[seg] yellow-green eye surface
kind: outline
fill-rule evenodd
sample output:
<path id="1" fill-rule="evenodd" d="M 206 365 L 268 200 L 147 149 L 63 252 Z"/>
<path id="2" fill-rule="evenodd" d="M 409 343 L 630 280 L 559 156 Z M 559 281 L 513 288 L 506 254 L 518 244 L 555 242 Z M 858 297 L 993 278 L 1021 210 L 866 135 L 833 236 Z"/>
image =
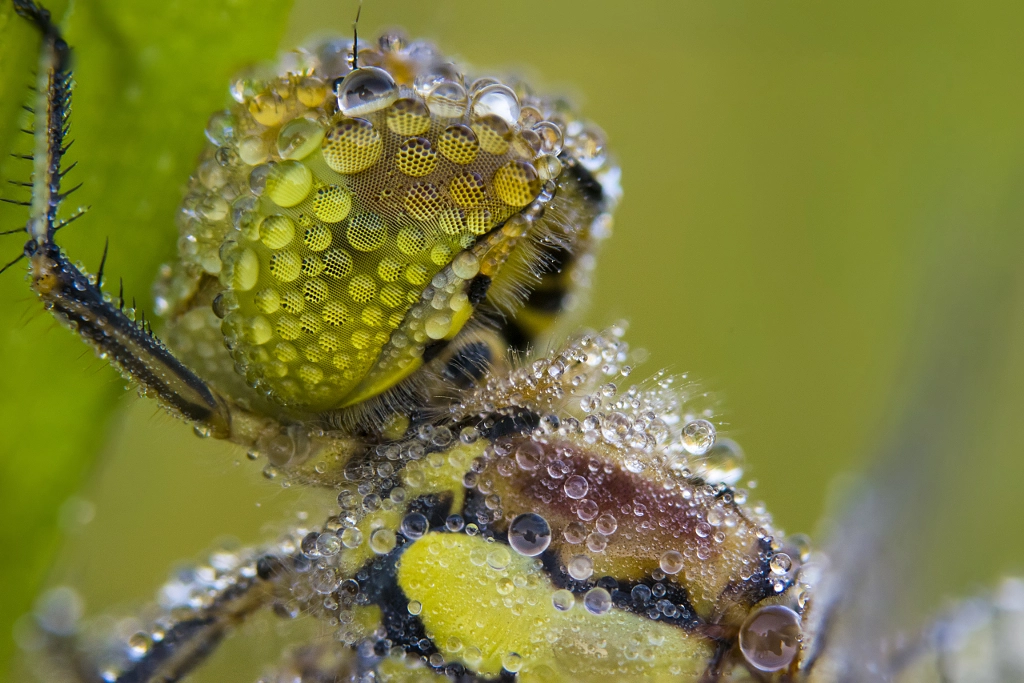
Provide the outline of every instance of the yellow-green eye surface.
<path id="1" fill-rule="evenodd" d="M 186 362 L 205 367 L 204 379 L 230 397 L 246 402 L 266 398 L 295 416 L 355 406 L 400 384 L 460 333 L 481 305 L 506 320 L 507 338 L 520 350 L 537 341 L 562 310 L 568 291 L 585 282 L 587 274 L 576 267 L 603 234 L 617 195 L 617 170 L 601 155 L 584 154 L 584 142 L 602 137 L 558 102 L 546 100 L 488 77 L 470 80 L 425 45 L 386 40 L 354 70 L 349 60 L 338 59 L 330 43 L 313 48 L 304 71 L 279 73 L 265 79 L 240 79 L 231 90 L 237 104 L 213 116 L 206 134 L 210 143 L 180 211 L 179 268 L 158 286 L 170 321 L 168 338 Z M 211 306 L 221 320 L 220 329 L 203 329 L 204 339 L 219 333 L 227 350 L 200 351 L 192 341 L 200 332 L 177 325 L 188 311 Z"/>
<path id="2" fill-rule="evenodd" d="M 225 141 L 223 157 L 241 161 L 228 169 L 236 181 L 223 187 L 233 193 L 232 224 L 219 248 L 222 328 L 236 366 L 250 384 L 286 406 L 321 411 L 356 403 L 390 388 L 418 367 L 427 344 L 455 336 L 473 312 L 467 296 L 469 281 L 481 272 L 480 263 L 485 260 L 488 282 L 497 276 L 524 230 L 516 229 L 483 238 L 539 197 L 542 182 L 533 162 L 540 156 L 529 142 L 537 135 L 500 117 L 520 107 L 510 88 L 487 95 L 483 104 L 460 103 L 459 83 L 440 83 L 424 94 L 381 67 L 350 72 L 338 86 L 338 99 L 302 98 L 303 89 L 272 87 L 230 112 L 235 127 L 250 134 Z M 258 156 L 251 151 L 253 136 L 277 141 Z M 459 254 L 473 254 L 456 269 L 450 266 Z"/>

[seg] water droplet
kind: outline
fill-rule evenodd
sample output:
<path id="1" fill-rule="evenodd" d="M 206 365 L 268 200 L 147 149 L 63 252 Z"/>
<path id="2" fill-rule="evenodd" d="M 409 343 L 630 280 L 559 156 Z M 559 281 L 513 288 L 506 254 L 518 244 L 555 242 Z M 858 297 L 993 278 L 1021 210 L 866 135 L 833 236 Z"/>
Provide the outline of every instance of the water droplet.
<path id="1" fill-rule="evenodd" d="M 482 661 L 482 653 L 476 646 L 470 646 L 465 650 L 464 660 L 469 666 L 474 667 Z"/>
<path id="2" fill-rule="evenodd" d="M 578 475 L 573 475 L 566 480 L 563 489 L 568 497 L 576 500 L 581 499 L 586 495 L 589 490 L 589 484 L 586 478 Z"/>
<path id="3" fill-rule="evenodd" d="M 594 501 L 587 499 L 581 501 L 577 509 L 577 514 L 580 519 L 584 521 L 590 521 L 597 517 L 599 510 L 598 506 Z"/>
<path id="4" fill-rule="evenodd" d="M 546 154 L 556 158 L 561 151 L 563 144 L 563 136 L 561 128 L 557 124 L 547 121 L 541 121 L 534 126 L 532 130 L 539 136 L 541 143 L 541 151 Z"/>
<path id="5" fill-rule="evenodd" d="M 610 443 L 621 443 L 628 433 L 632 426 L 630 418 L 621 412 L 613 412 L 602 419 L 601 428 L 601 435 Z"/>
<path id="6" fill-rule="evenodd" d="M 468 97 L 465 87 L 459 83 L 445 80 L 435 85 L 426 98 L 427 105 L 431 113 L 438 116 L 448 118 L 457 118 L 462 116 L 468 104 Z"/>
<path id="7" fill-rule="evenodd" d="M 809 560 L 812 549 L 811 539 L 805 534 L 794 534 L 788 538 L 788 540 L 798 552 L 798 556 L 801 562 L 806 562 Z"/>
<path id="8" fill-rule="evenodd" d="M 533 471 L 539 466 L 543 453 L 542 447 L 538 444 L 532 441 L 528 441 L 519 446 L 516 451 L 516 461 L 520 469 L 524 471 Z"/>
<path id="9" fill-rule="evenodd" d="M 749 664 L 760 671 L 769 672 L 779 671 L 789 666 L 797 655 L 801 631 L 801 623 L 799 615 L 790 608 L 779 605 L 770 605 L 762 608 L 754 612 L 741 627 L 739 636 L 740 650 Z"/>
<path id="10" fill-rule="evenodd" d="M 372 532 L 370 539 L 370 548 L 377 554 L 383 555 L 388 553 L 396 547 L 396 534 L 392 529 L 382 528 Z"/>
<path id="11" fill-rule="evenodd" d="M 533 161 L 533 164 L 537 171 L 538 175 L 541 180 L 552 180 L 558 177 L 562 171 L 562 164 L 556 156 L 550 155 L 544 155 Z"/>
<path id="12" fill-rule="evenodd" d="M 354 527 L 350 527 L 343 531 L 341 537 L 342 544 L 347 548 L 352 549 L 358 547 L 363 541 L 363 533 L 358 529 Z"/>
<path id="13" fill-rule="evenodd" d="M 501 577 L 495 584 L 497 592 L 503 596 L 509 595 L 514 591 L 515 585 L 512 579 L 505 577 Z"/>
<path id="14" fill-rule="evenodd" d="M 147 633 L 141 632 L 137 632 L 130 637 L 128 641 L 128 646 L 131 652 L 134 657 L 141 657 L 147 653 L 152 644 L 150 637 Z"/>
<path id="15" fill-rule="evenodd" d="M 502 658 L 502 668 L 511 673 L 516 673 L 523 667 L 523 659 L 517 653 L 507 653 Z"/>
<path id="16" fill-rule="evenodd" d="M 539 423 L 540 429 L 546 434 L 551 434 L 556 433 L 560 425 L 560 420 L 555 414 L 547 414 L 542 416 Z"/>
<path id="17" fill-rule="evenodd" d="M 448 516 L 445 523 L 448 530 L 454 533 L 462 530 L 465 525 L 464 520 L 461 515 L 453 514 Z"/>
<path id="18" fill-rule="evenodd" d="M 608 513 L 604 513 L 597 518 L 596 524 L 596 528 L 598 532 L 606 536 L 614 534 L 618 527 L 617 519 L 612 515 Z"/>
<path id="19" fill-rule="evenodd" d="M 773 555 L 769 563 L 770 569 L 773 574 L 780 575 L 784 575 L 792 568 L 792 559 L 787 553 L 778 553 Z"/>
<path id="20" fill-rule="evenodd" d="M 683 569 L 684 561 L 682 554 L 675 550 L 669 550 L 662 554 L 659 565 L 666 574 L 673 575 L 677 574 Z"/>
<path id="21" fill-rule="evenodd" d="M 455 275 L 465 280 L 469 280 L 476 276 L 480 268 L 480 263 L 478 258 L 471 252 L 466 251 L 459 254 L 452 262 L 451 266 Z"/>
<path id="22" fill-rule="evenodd" d="M 634 602 L 643 605 L 650 601 L 652 597 L 652 592 L 651 588 L 644 584 L 637 584 L 631 591 L 631 596 Z"/>
<path id="23" fill-rule="evenodd" d="M 517 122 L 520 114 L 520 103 L 514 91 L 507 86 L 500 84 L 494 84 L 482 88 L 474 94 L 473 111 L 474 116 L 480 118 L 491 115 L 497 116 L 511 126 Z"/>
<path id="24" fill-rule="evenodd" d="M 590 558 L 585 555 L 576 555 L 569 560 L 567 569 L 570 576 L 574 579 L 582 581 L 588 579 L 593 573 L 593 564 Z"/>
<path id="25" fill-rule="evenodd" d="M 205 132 L 209 141 L 215 145 L 222 146 L 233 140 L 235 136 L 235 127 L 236 123 L 233 116 L 229 110 L 224 110 L 219 112 L 214 113 L 210 118 Z"/>
<path id="26" fill-rule="evenodd" d="M 322 556 L 332 556 L 336 554 L 340 551 L 342 543 L 341 539 L 335 534 L 330 532 L 320 533 L 316 543 L 316 552 Z"/>
<path id="27" fill-rule="evenodd" d="M 511 555 L 504 546 L 499 546 L 490 551 L 487 555 L 486 559 L 488 566 L 498 571 L 506 569 L 511 561 Z"/>
<path id="28" fill-rule="evenodd" d="M 563 536 L 568 543 L 573 544 L 581 544 L 587 535 L 586 528 L 578 522 L 571 522 L 563 531 Z"/>
<path id="29" fill-rule="evenodd" d="M 282 127 L 278 135 L 277 142 L 278 152 L 282 159 L 302 159 L 317 150 L 320 146 L 325 133 L 324 129 L 315 119 L 300 117 L 290 121 Z"/>
<path id="30" fill-rule="evenodd" d="M 584 596 L 583 603 L 586 609 L 593 614 L 598 615 L 602 615 L 606 613 L 611 609 L 612 603 L 611 596 L 606 589 L 599 587 L 595 587 L 588 591 Z"/>
<path id="31" fill-rule="evenodd" d="M 410 540 L 415 540 L 420 538 L 429 530 L 429 523 L 425 515 L 416 511 L 405 516 L 401 524 L 400 532 Z"/>
<path id="32" fill-rule="evenodd" d="M 509 527 L 508 536 L 510 546 L 517 552 L 525 556 L 533 557 L 538 555 L 548 548 L 551 540 L 550 526 L 543 517 L 534 513 L 524 513 L 514 518 Z"/>
<path id="33" fill-rule="evenodd" d="M 715 438 L 716 434 L 714 426 L 708 421 L 703 419 L 697 419 L 688 423 L 683 427 L 682 434 L 682 445 L 687 452 L 693 455 L 703 455 L 711 449 L 715 442 Z"/>
<path id="34" fill-rule="evenodd" d="M 568 611 L 574 607 L 575 603 L 575 598 L 572 592 L 566 589 L 558 589 L 552 595 L 552 603 L 556 610 L 563 612 Z"/>
<path id="35" fill-rule="evenodd" d="M 337 95 L 339 107 L 345 116 L 361 116 L 387 108 L 398 99 L 399 90 L 394 80 L 388 72 L 376 67 L 362 67 L 349 72 L 337 88 Z"/>
<path id="36" fill-rule="evenodd" d="M 624 465 L 626 470 L 633 473 L 638 474 L 642 472 L 646 469 L 646 464 L 634 453 L 630 453 L 624 460 Z"/>
<path id="37" fill-rule="evenodd" d="M 413 600 L 408 603 L 407 609 L 410 614 L 415 616 L 420 614 L 422 611 L 422 605 L 419 601 Z"/>
<path id="38" fill-rule="evenodd" d="M 441 339 L 448 335 L 451 329 L 452 319 L 449 315 L 442 313 L 438 313 L 429 317 L 426 322 L 424 329 L 428 337 L 435 340 Z"/>
<path id="39" fill-rule="evenodd" d="M 340 580 L 335 569 L 331 568 L 322 569 L 314 572 L 311 583 L 313 588 L 317 593 L 324 594 L 328 594 L 334 592 L 338 587 Z"/>

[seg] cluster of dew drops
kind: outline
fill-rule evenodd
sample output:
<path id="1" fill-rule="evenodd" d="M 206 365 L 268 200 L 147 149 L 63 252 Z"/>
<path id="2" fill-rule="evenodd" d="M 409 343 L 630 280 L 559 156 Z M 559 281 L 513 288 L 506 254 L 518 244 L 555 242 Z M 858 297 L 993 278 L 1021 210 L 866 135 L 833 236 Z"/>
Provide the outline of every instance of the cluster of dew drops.
<path id="1" fill-rule="evenodd" d="M 453 513 L 445 521 L 445 530 L 495 540 L 491 522 L 508 519 L 508 546 L 496 542 L 472 562 L 497 572 L 498 590 L 511 592 L 526 577 L 508 575 L 512 552 L 532 559 L 532 571 L 540 571 L 540 556 L 552 542 L 552 529 L 540 510 L 507 515 L 484 473 L 491 463 L 499 476 L 546 466 L 549 477 L 559 480 L 579 519 L 561 530 L 565 541 L 587 549 L 569 559 L 564 569 L 573 580 L 589 586 L 580 599 L 569 589 L 554 590 L 550 598 L 555 610 L 565 612 L 579 605 L 596 616 L 612 610 L 614 585 L 595 579 L 592 554 L 600 554 L 620 528 L 620 518 L 588 499 L 592 481 L 551 460 L 537 444 L 559 436 L 582 445 L 602 444 L 622 454 L 622 468 L 657 483 L 665 492 L 675 490 L 694 507 L 706 510 L 695 528 L 698 539 L 722 544 L 726 529 L 738 527 L 735 514 L 720 503 L 746 504 L 747 490 L 730 487 L 742 477 L 743 454 L 733 442 L 718 437 L 709 413 L 686 410 L 700 390 L 682 379 L 658 373 L 642 387 L 634 385 L 621 389 L 616 385 L 632 373 L 621 324 L 599 334 L 584 335 L 541 358 L 501 376 L 492 376 L 451 408 L 451 423 L 419 426 L 411 438 L 378 446 L 371 459 L 348 466 L 337 501 L 341 510 L 318 529 L 296 525 L 269 547 L 218 551 L 203 565 L 182 571 L 160 589 L 159 602 L 167 615 L 153 627 L 120 638 L 119 665 L 107 668 L 113 675 L 129 660 L 143 656 L 180 617 L 208 607 L 232 585 L 255 580 L 260 559 L 269 554 L 294 560 L 290 581 L 281 588 L 274 610 L 286 618 L 312 613 L 336 628 L 336 639 L 355 645 L 387 639 L 382 627 L 368 634 L 356 622 L 350 608 L 371 602 L 365 587 L 371 579 L 365 568 L 347 572 L 343 565 L 344 552 L 366 547 L 380 558 L 430 532 L 429 520 L 419 511 L 407 511 L 410 495 L 405 486 L 419 483 L 418 469 L 451 463 L 451 453 L 477 442 L 499 416 L 525 408 L 541 416 L 537 427 L 516 447 L 501 438 L 487 444 L 481 455 L 467 461 L 462 484 L 482 495 L 484 503 L 469 516 Z M 667 579 L 684 571 L 684 554 L 672 548 L 662 550 L 654 585 L 635 585 L 630 598 L 647 606 L 650 618 L 677 618 L 682 607 L 665 599 Z M 769 566 L 778 593 L 793 576 L 794 562 L 775 539 L 780 537 L 762 503 L 745 509 L 759 537 L 768 540 L 772 549 Z M 406 510 L 399 525 L 361 524 L 369 514 Z M 755 575 L 755 568 L 746 557 L 739 577 L 746 580 Z M 629 514 L 652 517 L 639 504 Z M 413 600 L 407 607 L 412 615 L 423 608 Z M 473 423 L 473 416 L 480 420 L 455 432 L 449 425 Z M 132 630 L 124 623 L 117 631 Z"/>
<path id="2" fill-rule="evenodd" d="M 482 475 L 492 463 L 496 474 L 509 477 L 517 469 L 532 470 L 545 465 L 551 478 L 562 480 L 562 493 L 573 502 L 579 520 L 563 529 L 566 542 L 583 545 L 592 553 L 601 553 L 618 529 L 620 520 L 587 498 L 592 483 L 579 474 L 566 477 L 559 462 L 542 462 L 543 450 L 536 444 L 551 437 L 570 437 L 585 444 L 602 443 L 622 451 L 624 469 L 658 481 L 666 491 L 678 486 L 682 496 L 698 503 L 711 501 L 742 476 L 742 452 L 731 440 L 718 439 L 709 415 L 684 412 L 692 387 L 679 386 L 680 381 L 661 372 L 645 387 L 631 386 L 621 392 L 612 379 L 628 377 L 632 372 L 621 326 L 600 335 L 583 336 L 563 349 L 502 376 L 492 377 L 452 410 L 452 424 L 464 424 L 470 417 L 483 417 L 475 426 L 464 426 L 456 433 L 447 426 L 420 425 L 414 438 L 377 447 L 377 459 L 348 468 L 346 476 L 350 483 L 337 496 L 342 512 L 319 532 L 310 532 L 302 539 L 301 549 L 318 562 L 324 577 L 311 583 L 328 593 L 340 580 L 328 559 L 366 543 L 377 556 L 390 553 L 397 545 L 417 540 L 430 530 L 426 515 L 409 511 L 396 529 L 383 525 L 365 534 L 359 523 L 364 516 L 379 511 L 402 510 L 409 497 L 399 473 L 410 486 L 422 481 L 417 468 L 443 466 L 448 449 L 477 442 L 496 417 L 519 408 L 530 408 L 542 416 L 530 437 L 517 447 L 502 438 L 487 444 L 482 455 L 467 462 L 462 485 L 481 494 L 484 503 L 471 520 L 454 513 L 444 522 L 447 530 L 494 539 L 488 524 L 503 518 L 508 520 L 508 546 L 522 556 L 537 557 L 551 544 L 551 525 L 536 511 L 508 515 L 489 478 Z M 734 513 L 719 505 L 710 507 L 696 530 L 697 537 L 722 544 L 726 528 L 737 526 Z M 598 615 L 612 607 L 608 590 L 597 585 L 584 595 L 583 607 Z M 565 570 L 576 581 L 588 581 L 594 573 L 592 558 L 582 553 L 571 558 Z M 664 576 L 683 571 L 683 553 L 667 548 L 659 559 Z M 480 561 L 499 571 L 509 565 L 508 551 L 500 543 Z M 772 572 L 784 578 L 792 564 L 783 552 L 772 556 Z M 762 525 L 757 536 L 770 537 L 770 520 L 761 505 L 752 512 Z M 573 605 L 572 593 L 561 589 L 551 599 L 558 610 Z M 723 498 L 727 502 L 746 503 L 747 491 L 737 488 Z M 698 475 L 704 483 L 696 488 L 686 483 Z M 644 507 L 638 504 L 630 513 L 642 517 Z M 351 582 L 349 590 L 358 595 L 358 582 Z M 593 523 L 591 534 L 584 523 Z M 742 578 L 754 575 L 750 568 Z"/>

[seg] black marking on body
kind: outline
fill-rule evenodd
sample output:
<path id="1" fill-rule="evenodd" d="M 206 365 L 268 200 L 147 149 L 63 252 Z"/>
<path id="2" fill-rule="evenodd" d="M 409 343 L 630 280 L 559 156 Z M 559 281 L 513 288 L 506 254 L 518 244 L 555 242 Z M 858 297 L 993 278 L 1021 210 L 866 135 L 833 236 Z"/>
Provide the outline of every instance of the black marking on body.
<path id="1" fill-rule="evenodd" d="M 523 434 L 529 434 L 540 424 L 540 414 L 525 408 L 516 407 L 507 414 L 496 413 L 488 416 L 479 422 L 478 427 L 483 437 L 492 441 L 505 437 Z"/>
<path id="2" fill-rule="evenodd" d="M 433 340 L 425 345 L 422 355 L 422 360 L 424 364 L 428 363 L 438 356 L 449 344 L 451 340 L 442 339 L 438 340 Z"/>
<path id="3" fill-rule="evenodd" d="M 478 274 L 470 281 L 467 290 L 467 298 L 470 304 L 475 306 L 483 302 L 491 285 L 492 281 L 491 277 L 483 274 Z"/>
<path id="4" fill-rule="evenodd" d="M 549 314 L 556 314 L 561 312 L 564 308 L 567 291 L 561 287 L 555 287 L 550 289 L 539 288 L 532 291 L 527 299 L 526 304 L 531 308 L 538 311 Z"/>
<path id="5" fill-rule="evenodd" d="M 759 556 L 761 561 L 753 575 L 745 582 L 729 584 L 723 593 L 732 592 L 743 596 L 745 602 L 751 605 L 756 604 L 768 597 L 782 594 L 792 585 L 793 581 L 788 581 L 783 591 L 775 591 L 774 582 L 771 577 L 770 560 L 774 553 L 771 548 L 771 541 L 766 538 L 758 541 Z"/>
<path id="6" fill-rule="evenodd" d="M 472 386 L 484 376 L 493 363 L 493 355 L 489 345 L 483 341 L 476 341 L 466 344 L 457 350 L 444 366 L 441 372 L 442 377 L 461 389 L 466 389 Z"/>
<path id="7" fill-rule="evenodd" d="M 508 347 L 519 353 L 526 353 L 530 348 L 532 339 L 514 319 L 506 317 L 503 321 L 499 323 L 499 332 L 504 339 Z"/>
<path id="8" fill-rule="evenodd" d="M 493 517 L 486 507 L 485 496 L 475 489 L 465 489 L 465 495 L 463 507 L 461 513 L 466 523 L 476 524 L 481 530 L 488 529 Z M 487 535 L 492 535 L 497 540 L 508 546 L 507 533 L 489 530 Z"/>
<path id="9" fill-rule="evenodd" d="M 546 572 L 556 587 L 569 590 L 578 595 L 584 594 L 596 585 L 608 591 L 616 608 L 681 628 L 687 631 L 694 631 L 704 623 L 692 605 L 685 587 L 667 582 L 659 582 L 648 576 L 639 581 L 621 581 L 611 576 L 604 576 L 594 581 L 590 579 L 580 581 L 572 578 L 565 569 L 562 561 L 554 551 L 549 549 L 539 556 Z M 644 586 L 647 590 L 633 591 L 638 586 Z"/>
<path id="10" fill-rule="evenodd" d="M 450 493 L 443 494 L 429 494 L 413 500 L 408 506 L 408 512 L 416 512 L 422 514 L 427 518 L 430 531 L 443 531 L 447 529 L 446 522 L 452 510 L 453 500 Z"/>

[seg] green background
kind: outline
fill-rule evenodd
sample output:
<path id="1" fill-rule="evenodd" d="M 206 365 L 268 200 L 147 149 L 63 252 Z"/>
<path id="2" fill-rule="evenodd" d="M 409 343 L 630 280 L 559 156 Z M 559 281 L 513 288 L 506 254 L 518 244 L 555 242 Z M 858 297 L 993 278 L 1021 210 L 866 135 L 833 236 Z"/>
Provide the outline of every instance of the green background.
<path id="1" fill-rule="evenodd" d="M 623 168 L 625 197 L 601 257 L 587 323 L 597 326 L 628 317 L 631 343 L 649 350 L 644 375 L 663 367 L 698 378 L 719 402 L 726 433 L 744 445 L 756 491 L 784 530 L 813 532 L 848 473 L 863 471 L 899 417 L 916 360 L 942 341 L 919 331 L 918 320 L 942 309 L 935 283 L 944 280 L 949 244 L 981 244 L 1002 268 L 1020 244 L 1024 149 L 1024 44 L 1019 38 L 1024 5 L 1010 2 L 598 2 L 369 1 L 363 6 L 363 34 L 398 24 L 479 66 L 521 68 L 545 89 L 569 93 L 605 131 Z M 121 397 L 124 383 L 39 312 L 17 270 L 0 280 L 0 661 L 10 652 L 11 620 L 27 610 L 56 548 L 63 548 L 48 581 L 80 587 L 91 612 L 126 614 L 149 598 L 175 564 L 196 557 L 225 536 L 256 542 L 305 509 L 315 518 L 322 498 L 262 480 L 258 466 L 223 444 L 201 441 L 151 404 Z M 73 255 L 95 268 L 106 236 L 112 239 L 107 279 L 124 275 L 127 290 L 146 300 L 155 266 L 174 252 L 173 212 L 201 141 L 206 114 L 225 103 L 228 77 L 236 67 L 331 27 L 348 33 L 355 3 L 299 0 L 293 8 L 266 0 L 145 2 L 77 1 L 68 34 L 78 50 L 75 132 L 82 203 L 96 207 L 61 238 Z M 1002 309 L 1005 355 L 981 392 L 985 405 L 942 427 L 969 440 L 970 447 L 943 459 L 916 453 L 918 468 L 949 467 L 952 482 L 933 505 L 913 511 L 943 538 L 917 561 L 932 604 L 1024 569 L 1020 492 L 1024 476 L 1024 437 L 1016 427 L 1024 406 L 1024 305 Z M 4 3 L 0 15 L 0 153 L 12 145 L 13 108 L 34 61 L 34 43 Z M 262 619 L 215 656 L 206 680 L 254 678 L 270 649 L 312 626 Z M 2 226 L 17 227 L 25 215 L 3 207 Z M 83 500 L 95 515 L 86 525 L 72 521 Z M 19 237 L 8 237 L 0 255 L 17 255 Z"/>

